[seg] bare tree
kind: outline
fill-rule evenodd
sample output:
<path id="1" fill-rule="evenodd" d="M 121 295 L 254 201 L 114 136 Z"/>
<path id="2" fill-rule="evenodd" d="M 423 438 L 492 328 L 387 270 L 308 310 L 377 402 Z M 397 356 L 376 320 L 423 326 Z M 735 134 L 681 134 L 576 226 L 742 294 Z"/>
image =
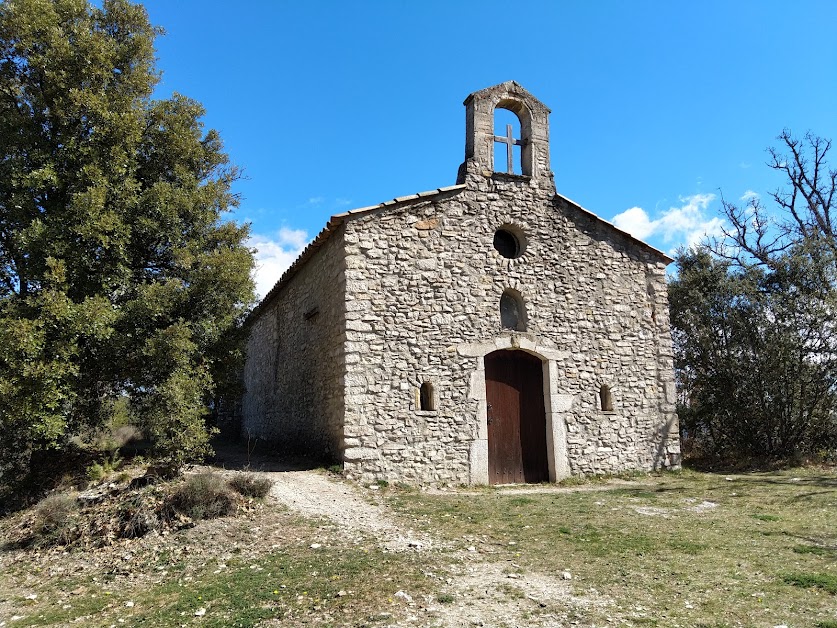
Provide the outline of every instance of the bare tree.
<path id="1" fill-rule="evenodd" d="M 837 238 L 834 227 L 833 214 L 837 181 L 837 170 L 828 167 L 827 157 L 832 145 L 831 141 L 808 132 L 801 141 L 795 137 L 786 128 L 777 138 L 780 148 L 771 147 L 768 151 L 770 156 L 768 167 L 784 174 L 788 187 L 779 188 L 770 195 L 779 210 L 775 216 L 755 197 L 743 208 L 724 200 L 724 212 L 732 227 L 725 232 L 725 241 L 716 242 L 715 252 L 741 263 L 757 262 L 774 269 L 778 261 L 791 250 L 803 243 L 810 245 L 808 253 L 828 253 L 831 259 L 837 259 Z M 732 251 L 724 245 L 733 244 Z"/>

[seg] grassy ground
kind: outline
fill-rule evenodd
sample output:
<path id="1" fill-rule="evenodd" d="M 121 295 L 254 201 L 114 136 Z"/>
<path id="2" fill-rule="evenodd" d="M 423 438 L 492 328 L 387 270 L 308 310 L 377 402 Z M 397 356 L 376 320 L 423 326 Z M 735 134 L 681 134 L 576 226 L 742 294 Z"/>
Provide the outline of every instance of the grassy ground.
<path id="1" fill-rule="evenodd" d="M 798 469 L 792 471 L 731 476 L 685 472 L 651 478 L 640 485 L 618 486 L 599 491 L 524 493 L 514 490 L 487 490 L 468 495 L 424 495 L 417 493 L 393 493 L 389 499 L 393 508 L 418 518 L 427 529 L 465 547 L 475 546 L 495 560 L 507 562 L 509 571 L 572 576 L 573 588 L 580 594 L 593 589 L 615 600 L 615 610 L 591 610 L 591 620 L 604 622 L 617 616 L 632 625 L 669 626 L 800 626 L 837 627 L 837 477 L 832 470 Z"/>
<path id="2" fill-rule="evenodd" d="M 283 626 L 353 626 L 422 625 L 431 614 L 412 622 L 400 590 L 448 609 L 471 602 L 448 578 L 462 568 L 464 555 L 498 567 L 509 576 L 508 584 L 547 578 L 569 588 L 574 595 L 614 601 L 577 608 L 577 625 L 693 626 L 771 626 L 837 628 L 837 477 L 833 470 L 799 469 L 780 472 L 724 475 L 689 472 L 634 478 L 632 482 L 592 482 L 567 489 L 550 486 L 447 491 L 433 494 L 388 488 L 376 492 L 395 513 L 440 541 L 432 551 L 384 553 L 374 540 L 350 542 L 324 521 L 304 519 L 271 502 L 256 505 L 239 516 L 209 521 L 163 536 L 126 541 L 104 548 L 71 551 L 6 548 L 0 550 L 0 626 L 67 625 L 208 626 L 253 626 L 268 618 Z M 0 538 L 25 515 L 0 520 Z M 504 575 L 496 592 L 497 597 L 521 595 L 512 585 L 502 592 Z"/>
<path id="3" fill-rule="evenodd" d="M 161 582 L 142 589 L 127 590 L 111 585 L 106 579 L 95 582 L 91 578 L 68 579 L 56 584 L 81 593 L 68 599 L 58 595 L 53 604 L 45 604 L 39 612 L 13 624 L 23 626 L 52 625 L 78 622 L 86 626 L 110 626 L 117 622 L 135 626 L 175 626 L 193 623 L 205 626 L 254 626 L 261 620 L 274 618 L 282 620 L 281 625 L 368 626 L 379 625 L 391 616 L 388 607 L 401 608 L 392 597 L 402 585 L 415 589 L 412 579 L 421 575 L 414 572 L 417 566 L 378 552 L 351 550 L 313 552 L 298 548 L 274 552 L 254 562 L 235 560 L 224 563 L 224 568 L 218 574 L 218 564 L 214 563 L 183 578 L 183 566 Z M 55 596 L 50 587 L 40 589 L 42 595 Z"/>
<path id="4" fill-rule="evenodd" d="M 385 554 L 372 543 L 346 547 L 329 535 L 329 528 L 268 506 L 262 512 L 235 519 L 231 518 L 202 522 L 195 527 L 162 539 L 144 539 L 114 547 L 109 558 L 90 562 L 84 555 L 90 552 L 50 553 L 37 552 L 5 565 L 0 578 L 0 605 L 15 609 L 5 616 L 0 611 L 0 626 L 78 625 L 91 626 L 253 626 L 266 619 L 279 619 L 282 626 L 382 626 L 404 607 L 394 594 L 402 588 L 420 592 L 432 590 L 433 581 L 425 572 L 429 564 L 413 554 Z"/>

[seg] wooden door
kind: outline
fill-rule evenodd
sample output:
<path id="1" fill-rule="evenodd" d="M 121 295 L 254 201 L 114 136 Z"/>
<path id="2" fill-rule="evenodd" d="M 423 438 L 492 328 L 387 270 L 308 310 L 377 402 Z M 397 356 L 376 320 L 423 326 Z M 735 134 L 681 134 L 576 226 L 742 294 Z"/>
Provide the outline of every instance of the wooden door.
<path id="1" fill-rule="evenodd" d="M 547 481 L 549 477 L 546 446 L 546 427 L 543 386 L 543 364 L 538 358 L 523 351 L 504 350 L 485 355 L 488 430 L 489 468 L 489 484 L 500 484 Z"/>

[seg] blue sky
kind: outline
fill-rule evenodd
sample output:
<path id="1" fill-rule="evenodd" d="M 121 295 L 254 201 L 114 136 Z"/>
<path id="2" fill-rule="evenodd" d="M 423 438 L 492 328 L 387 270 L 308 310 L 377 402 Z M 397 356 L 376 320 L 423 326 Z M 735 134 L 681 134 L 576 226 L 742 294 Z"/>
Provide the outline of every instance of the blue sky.
<path id="1" fill-rule="evenodd" d="M 837 139 L 837 2 L 831 1 L 572 1 L 414 0 L 276 2 L 251 0 L 234 4 L 212 0 L 150 0 L 144 3 L 153 22 L 168 32 L 156 42 L 162 79 L 157 96 L 179 92 L 200 101 L 207 109 L 205 124 L 219 130 L 232 160 L 246 175 L 235 187 L 243 200 L 233 218 L 252 223 L 252 244 L 259 249 L 258 289 L 263 293 L 334 213 L 452 184 L 464 152 L 464 99 L 470 92 L 514 79 L 551 108 L 551 160 L 559 192 L 667 252 L 721 228 L 720 197 L 735 201 L 753 192 L 764 197 L 783 182 L 765 166 L 767 148 L 783 128 Z"/>

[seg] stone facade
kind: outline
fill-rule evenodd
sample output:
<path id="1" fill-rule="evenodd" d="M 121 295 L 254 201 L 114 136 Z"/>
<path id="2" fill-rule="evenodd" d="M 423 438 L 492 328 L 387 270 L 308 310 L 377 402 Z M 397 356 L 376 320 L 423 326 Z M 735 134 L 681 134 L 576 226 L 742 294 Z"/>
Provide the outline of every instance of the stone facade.
<path id="1" fill-rule="evenodd" d="M 513 81 L 474 93 L 466 101 L 466 157 L 456 185 L 335 216 L 252 315 L 242 410 L 244 428 L 249 434 L 311 453 L 326 453 L 343 462 L 348 476 L 365 481 L 380 479 L 413 483 L 488 483 L 490 459 L 484 356 L 498 350 L 527 351 L 542 360 L 546 427 L 543 437 L 552 481 L 573 474 L 593 474 L 679 466 L 679 443 L 665 273 L 670 259 L 556 193 L 549 165 L 547 108 Z M 496 107 L 512 110 L 520 118 L 521 175 L 494 172 L 493 114 Z M 514 310 L 514 324 L 500 318 L 501 298 Z M 498 231 L 512 243 L 513 253 L 497 246 Z"/>

